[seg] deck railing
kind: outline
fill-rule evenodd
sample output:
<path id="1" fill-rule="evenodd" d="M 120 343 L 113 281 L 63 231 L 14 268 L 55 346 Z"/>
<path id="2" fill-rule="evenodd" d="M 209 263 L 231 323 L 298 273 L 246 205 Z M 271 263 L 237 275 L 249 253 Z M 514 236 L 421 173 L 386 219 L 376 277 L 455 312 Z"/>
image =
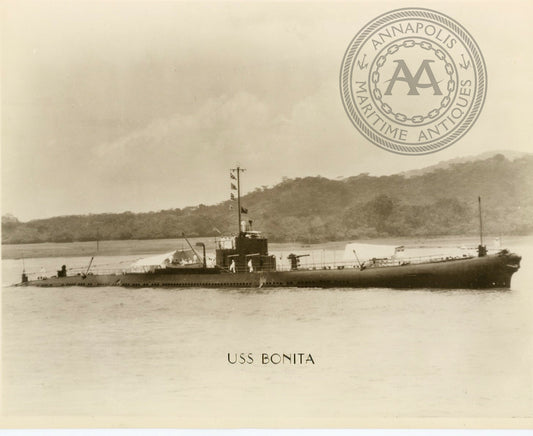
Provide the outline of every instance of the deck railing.
<path id="1" fill-rule="evenodd" d="M 352 260 L 348 261 L 342 260 L 336 260 L 336 256 L 328 256 L 334 259 L 326 259 L 325 257 L 318 262 L 314 261 L 314 257 L 301 257 L 297 270 L 324 270 L 347 269 L 365 269 L 407 265 L 413 264 L 443 262 L 453 260 L 470 259 L 477 256 L 473 251 L 461 255 L 435 254 L 422 256 L 381 258 Z M 126 262 L 117 262 L 116 264 L 94 265 L 91 267 L 88 273 L 93 275 L 110 274 L 121 275 L 125 273 L 131 272 L 130 261 L 125 265 L 119 265 Z M 287 256 L 277 253 L 276 258 L 277 262 L 276 271 L 288 271 L 293 270 Z M 70 276 L 87 274 L 87 267 L 75 267 L 71 268 L 67 268 L 67 275 Z M 47 278 L 56 276 L 56 274 L 45 274 L 38 272 L 25 272 L 29 280 L 35 280 L 43 276 Z M 249 272 L 249 268 L 247 266 L 235 268 L 237 273 Z M 494 254 L 500 250 L 489 250 Z M 254 273 L 259 270 L 254 266 Z M 226 273 L 231 273 L 229 270 L 225 269 Z M 342 258 L 342 255 L 338 255 L 337 258 Z"/>

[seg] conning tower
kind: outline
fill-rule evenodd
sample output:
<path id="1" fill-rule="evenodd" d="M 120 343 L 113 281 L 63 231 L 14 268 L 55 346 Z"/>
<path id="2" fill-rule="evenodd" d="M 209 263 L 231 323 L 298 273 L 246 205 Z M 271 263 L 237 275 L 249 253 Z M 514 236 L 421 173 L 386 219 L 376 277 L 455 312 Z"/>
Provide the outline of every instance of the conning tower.
<path id="1" fill-rule="evenodd" d="M 255 231 L 251 229 L 252 222 L 241 220 L 242 214 L 247 214 L 248 210 L 241 206 L 240 185 L 240 175 L 245 170 L 238 166 L 230 171 L 232 191 L 236 191 L 237 197 L 231 192 L 231 201 L 237 201 L 238 235 L 236 236 L 218 238 L 216 242 L 216 265 L 231 272 L 239 273 L 243 272 L 276 271 L 276 260 L 274 255 L 269 255 L 268 250 L 268 242 L 267 238 L 263 237 L 259 231 Z"/>

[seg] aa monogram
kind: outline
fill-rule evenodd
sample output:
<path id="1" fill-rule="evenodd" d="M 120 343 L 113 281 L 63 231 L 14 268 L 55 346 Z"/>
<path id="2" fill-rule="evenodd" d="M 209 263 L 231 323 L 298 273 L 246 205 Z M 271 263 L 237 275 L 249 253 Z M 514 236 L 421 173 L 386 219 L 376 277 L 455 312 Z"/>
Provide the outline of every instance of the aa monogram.
<path id="1" fill-rule="evenodd" d="M 409 8 L 389 12 L 370 22 L 357 34 L 348 47 L 341 66 L 340 83 L 342 100 L 347 114 L 354 125 L 368 140 L 389 151 L 404 154 L 425 154 L 438 151 L 454 143 L 466 133 L 478 117 L 485 99 L 487 82 L 485 63 L 477 44 L 462 26 L 447 16 L 435 11 L 419 8 Z"/>

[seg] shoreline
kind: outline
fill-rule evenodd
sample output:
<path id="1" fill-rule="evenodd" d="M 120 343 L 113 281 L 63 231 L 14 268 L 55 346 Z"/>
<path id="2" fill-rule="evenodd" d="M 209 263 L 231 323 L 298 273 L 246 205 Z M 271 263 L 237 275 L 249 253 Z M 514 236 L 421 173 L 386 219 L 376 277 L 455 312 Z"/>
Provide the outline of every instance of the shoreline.
<path id="1" fill-rule="evenodd" d="M 2 244 L 2 259 L 42 258 L 55 257 L 119 256 L 124 255 L 147 255 L 167 252 L 178 249 L 188 249 L 188 244 L 182 237 L 173 239 L 121 240 L 98 241 L 98 250 L 96 241 L 57 243 L 50 242 L 29 244 Z M 321 249 L 336 250 L 342 250 L 346 244 L 352 242 L 367 243 L 381 245 L 431 246 L 435 243 L 447 246 L 476 246 L 479 242 L 479 236 L 469 235 L 450 235 L 446 236 L 424 237 L 391 237 L 385 238 L 351 239 L 308 244 L 300 242 L 269 242 L 270 249 L 274 251 L 309 249 L 317 250 Z M 495 238 L 500 236 L 503 249 L 509 243 L 533 237 L 532 235 L 517 236 L 493 235 L 484 235 L 484 242 L 487 246 L 491 247 Z M 214 237 L 203 238 L 197 237 L 188 239 L 194 247 L 196 242 L 204 242 L 208 251 L 215 250 Z"/>

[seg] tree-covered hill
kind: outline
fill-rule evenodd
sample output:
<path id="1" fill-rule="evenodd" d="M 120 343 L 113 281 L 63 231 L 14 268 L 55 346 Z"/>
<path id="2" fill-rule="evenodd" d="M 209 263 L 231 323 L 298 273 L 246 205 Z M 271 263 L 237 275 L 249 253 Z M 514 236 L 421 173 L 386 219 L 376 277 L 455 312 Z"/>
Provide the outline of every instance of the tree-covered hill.
<path id="1" fill-rule="evenodd" d="M 377 177 L 363 174 L 342 180 L 332 180 L 321 177 L 287 179 L 272 188 L 258 188 L 242 198 L 242 205 L 250 211 L 245 217 L 253 220 L 253 226 L 266 232 L 272 241 L 292 241 L 315 242 L 330 240 L 393 236 L 429 236 L 475 234 L 478 230 L 477 197 L 482 196 L 485 227 L 488 233 L 517 234 L 533 233 L 533 156 L 529 155 L 510 161 L 500 154 L 487 159 L 454 164 L 415 176 L 394 175 Z M 199 206 L 145 213 L 98 214 L 56 217 L 23 223 L 11 216 L 4 216 L 2 222 L 2 243 L 57 242 L 122 239 L 150 239 L 179 237 L 184 233 L 189 236 L 210 236 L 235 232 L 237 225 L 235 202 L 227 201 L 213 206 Z"/>

